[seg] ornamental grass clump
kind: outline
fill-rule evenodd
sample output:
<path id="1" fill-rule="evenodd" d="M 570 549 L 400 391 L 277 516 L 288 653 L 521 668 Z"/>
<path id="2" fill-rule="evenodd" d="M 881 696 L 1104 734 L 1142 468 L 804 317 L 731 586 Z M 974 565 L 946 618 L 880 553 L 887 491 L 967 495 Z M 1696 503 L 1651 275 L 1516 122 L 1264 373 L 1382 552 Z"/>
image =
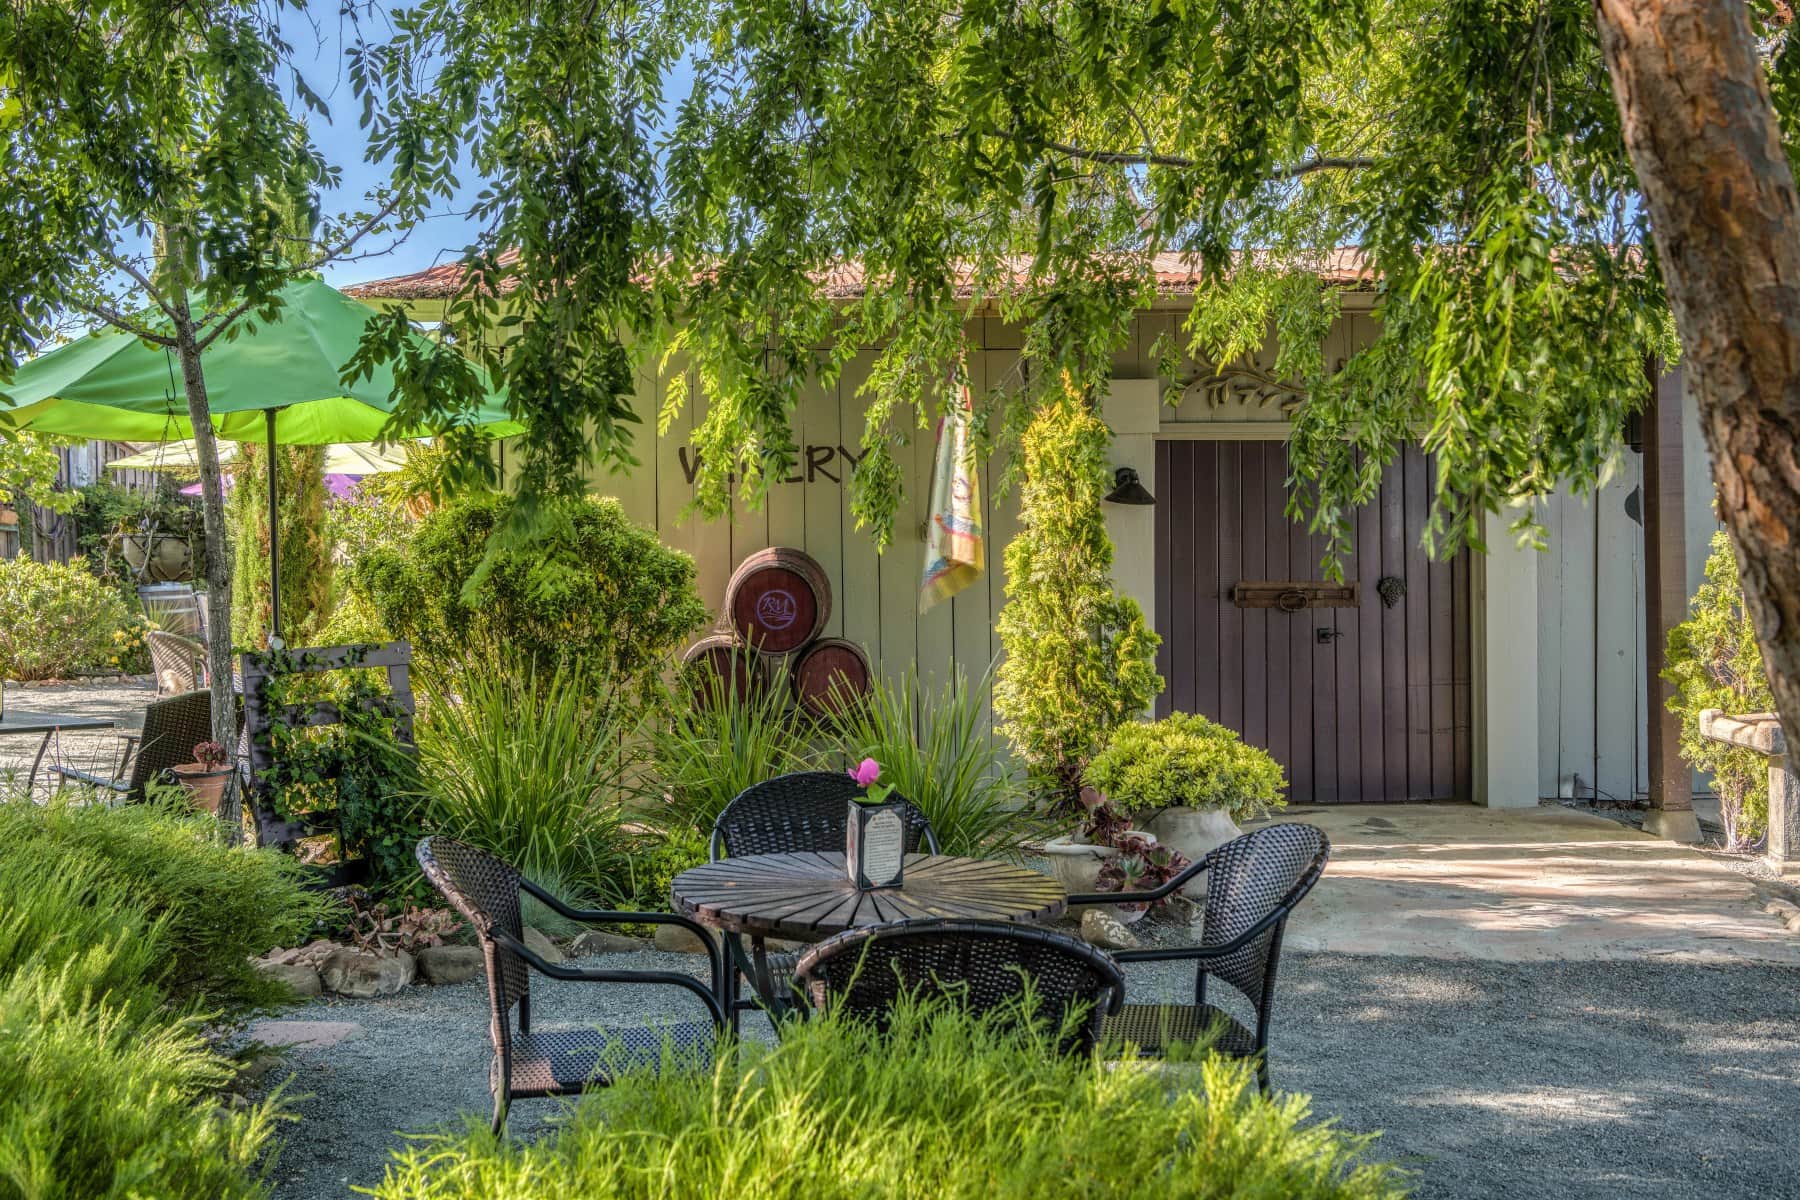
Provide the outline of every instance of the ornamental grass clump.
<path id="1" fill-rule="evenodd" d="M 1140 823 L 1164 809 L 1182 807 L 1213 809 L 1227 813 L 1234 821 L 1254 819 L 1284 804 L 1285 778 L 1280 764 L 1266 751 L 1243 743 L 1238 733 L 1197 714 L 1175 713 L 1156 721 L 1124 723 L 1110 732 L 1102 749 L 1088 762 L 1083 781 Z"/>
<path id="2" fill-rule="evenodd" d="M 1279 1197 L 1283 1200 L 1389 1200 L 1403 1195 L 1392 1168 L 1364 1159 L 1369 1143 L 1311 1119 L 1304 1097 L 1259 1097 L 1246 1068 L 1217 1059 L 1176 1067 L 1055 1055 L 1056 1030 L 1026 1029 L 917 1002 L 899 1006 L 889 1037 L 837 1014 L 790 1025 L 777 1045 L 748 1042 L 722 1057 L 709 1076 L 678 1082 L 635 1072 L 588 1096 L 555 1134 L 531 1143 L 495 1139 L 484 1127 L 426 1142 L 400 1152 L 374 1195 L 381 1200 L 533 1200 L 545 1196 L 845 1200 L 926 1196 L 956 1200 L 1092 1200 L 1096 1196 L 1199 1197 Z"/>
<path id="3" fill-rule="evenodd" d="M 724 806 L 749 786 L 788 773 L 817 769 L 822 763 L 807 721 L 788 703 L 786 679 L 779 674 L 762 685 L 741 689 L 722 676 L 692 665 L 683 670 L 664 701 L 670 716 L 653 727 L 650 738 L 653 778 L 661 799 L 645 812 L 650 821 L 669 830 L 687 829 L 706 837 Z"/>

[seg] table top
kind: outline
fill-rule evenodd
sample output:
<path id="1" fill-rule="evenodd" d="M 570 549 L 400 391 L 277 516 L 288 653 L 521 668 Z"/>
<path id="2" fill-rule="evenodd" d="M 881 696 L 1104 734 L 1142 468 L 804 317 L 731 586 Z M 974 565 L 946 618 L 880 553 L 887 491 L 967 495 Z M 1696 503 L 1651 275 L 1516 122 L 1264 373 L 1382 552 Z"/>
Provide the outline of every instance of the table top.
<path id="1" fill-rule="evenodd" d="M 670 890 L 678 910 L 707 924 L 738 933 L 813 941 L 853 928 L 909 919 L 1048 921 L 1065 912 L 1065 892 L 1055 880 L 1026 868 L 1004 862 L 937 855 L 907 854 L 901 887 L 860 891 L 846 875 L 845 856 L 842 852 L 802 852 L 732 858 L 690 869 L 675 878 Z"/>
<path id="2" fill-rule="evenodd" d="M 25 712 L 9 707 L 0 722 L 0 735 L 42 733 L 58 730 L 87 730 L 116 728 L 117 722 L 116 718 L 65 714 Z"/>

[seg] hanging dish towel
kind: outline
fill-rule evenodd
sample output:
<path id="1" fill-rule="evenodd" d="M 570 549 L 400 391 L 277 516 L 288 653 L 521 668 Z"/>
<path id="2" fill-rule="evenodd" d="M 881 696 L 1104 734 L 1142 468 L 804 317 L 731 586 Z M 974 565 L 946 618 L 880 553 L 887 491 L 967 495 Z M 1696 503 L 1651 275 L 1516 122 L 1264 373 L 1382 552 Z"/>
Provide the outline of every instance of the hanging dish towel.
<path id="1" fill-rule="evenodd" d="M 978 474 L 970 442 L 972 404 L 969 390 L 959 373 L 958 401 L 938 424 L 929 522 L 926 533 L 925 564 L 920 597 L 921 613 L 938 601 L 951 597 L 974 582 L 985 567 L 985 542 Z"/>

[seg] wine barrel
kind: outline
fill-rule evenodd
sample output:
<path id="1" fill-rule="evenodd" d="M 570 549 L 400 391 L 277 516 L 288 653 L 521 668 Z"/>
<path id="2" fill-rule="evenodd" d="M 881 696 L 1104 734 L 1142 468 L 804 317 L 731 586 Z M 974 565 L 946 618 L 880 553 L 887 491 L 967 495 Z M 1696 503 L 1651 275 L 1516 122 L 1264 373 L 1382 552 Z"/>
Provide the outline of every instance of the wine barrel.
<path id="1" fill-rule="evenodd" d="M 740 702 L 747 699 L 766 684 L 764 665 L 760 657 L 727 634 L 718 634 L 701 639 L 682 653 L 682 662 L 696 668 L 693 674 L 693 699 L 696 704 L 707 704 L 717 692 L 716 680 L 729 679 L 733 696 Z"/>
<path id="2" fill-rule="evenodd" d="M 813 643 L 798 656 L 791 674 L 791 683 L 797 705 L 815 716 L 831 716 L 870 690 L 871 670 L 866 651 L 856 643 L 841 638 L 823 638 Z"/>
<path id="3" fill-rule="evenodd" d="M 747 556 L 733 572 L 725 592 L 725 618 L 741 643 L 767 655 L 786 656 L 801 650 L 822 633 L 831 612 L 830 584 L 822 567 L 805 552 L 789 547 L 772 547 Z"/>

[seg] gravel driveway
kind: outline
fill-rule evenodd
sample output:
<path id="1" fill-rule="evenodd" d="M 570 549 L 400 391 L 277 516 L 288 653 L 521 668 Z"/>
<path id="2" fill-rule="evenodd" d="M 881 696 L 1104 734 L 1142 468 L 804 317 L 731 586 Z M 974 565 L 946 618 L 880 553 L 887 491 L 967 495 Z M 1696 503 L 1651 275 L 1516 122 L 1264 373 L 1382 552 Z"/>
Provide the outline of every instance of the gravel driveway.
<path id="1" fill-rule="evenodd" d="M 1275 1083 L 1313 1095 L 1315 1111 L 1355 1131 L 1384 1131 L 1375 1153 L 1415 1171 L 1419 1197 L 1696 1198 L 1800 1198 L 1795 1118 L 1800 1114 L 1800 968 L 1750 965 L 1706 966 L 1667 962 L 1508 963 L 1290 953 L 1284 957 L 1275 1038 Z M 416 989 L 385 1001 L 320 1000 L 283 1015 L 292 1019 L 353 1022 L 360 1030 L 334 1047 L 292 1050 L 289 1070 L 301 1122 L 290 1128 L 274 1174 L 282 1200 L 345 1197 L 352 1185 L 375 1183 L 398 1130 L 417 1131 L 487 1112 L 484 985 L 478 983 Z M 664 990 L 533 982 L 537 1023 L 599 1020 L 649 1006 Z M 1192 976 L 1161 963 L 1129 968 L 1134 993 L 1179 998 Z M 537 1136 L 558 1101 L 517 1103 L 510 1126 L 515 1137 Z M 608 965 L 701 970 L 698 959 L 646 952 L 609 958 Z"/>

